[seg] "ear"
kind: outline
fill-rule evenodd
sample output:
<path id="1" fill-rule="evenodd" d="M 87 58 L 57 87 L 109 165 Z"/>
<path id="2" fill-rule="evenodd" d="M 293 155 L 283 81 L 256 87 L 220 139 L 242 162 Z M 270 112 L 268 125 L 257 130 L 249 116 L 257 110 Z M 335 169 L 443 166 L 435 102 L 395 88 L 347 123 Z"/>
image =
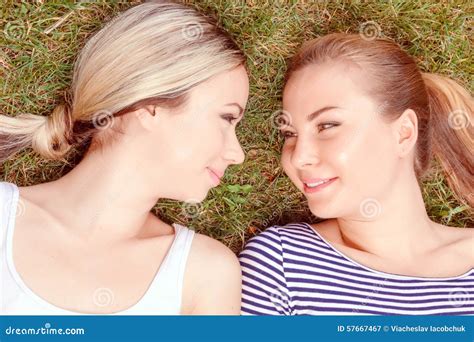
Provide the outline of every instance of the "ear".
<path id="1" fill-rule="evenodd" d="M 143 128 L 150 130 L 158 124 L 159 119 L 158 110 L 159 110 L 157 106 L 151 105 L 147 105 L 135 111 L 134 114 Z"/>
<path id="2" fill-rule="evenodd" d="M 394 131 L 396 139 L 397 147 L 398 152 L 400 157 L 406 156 L 408 154 L 413 150 L 416 144 L 418 133 L 418 121 L 416 113 L 411 109 L 406 109 L 402 114 L 394 123 Z"/>

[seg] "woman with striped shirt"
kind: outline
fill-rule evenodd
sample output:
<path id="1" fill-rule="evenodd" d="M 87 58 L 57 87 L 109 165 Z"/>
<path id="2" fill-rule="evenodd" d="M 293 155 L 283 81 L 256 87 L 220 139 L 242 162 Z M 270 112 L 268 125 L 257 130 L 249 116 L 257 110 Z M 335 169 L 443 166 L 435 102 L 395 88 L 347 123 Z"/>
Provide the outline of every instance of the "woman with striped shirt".
<path id="1" fill-rule="evenodd" d="M 311 213 L 326 220 L 316 224 L 299 223 L 271 227 L 249 241 L 240 256 L 243 273 L 243 314 L 288 315 L 354 314 L 403 315 L 459 315 L 474 314 L 474 237 L 472 228 L 453 228 L 433 222 L 427 214 L 419 184 L 434 158 L 440 164 L 455 196 L 471 210 L 474 205 L 473 164 L 473 99 L 465 89 L 449 78 L 420 71 L 414 60 L 391 40 L 378 38 L 370 41 L 359 35 L 332 34 L 306 42 L 294 58 L 287 73 L 283 97 L 285 123 L 281 128 L 285 141 L 282 152 L 282 164 L 286 173 L 297 188 L 305 194 Z"/>

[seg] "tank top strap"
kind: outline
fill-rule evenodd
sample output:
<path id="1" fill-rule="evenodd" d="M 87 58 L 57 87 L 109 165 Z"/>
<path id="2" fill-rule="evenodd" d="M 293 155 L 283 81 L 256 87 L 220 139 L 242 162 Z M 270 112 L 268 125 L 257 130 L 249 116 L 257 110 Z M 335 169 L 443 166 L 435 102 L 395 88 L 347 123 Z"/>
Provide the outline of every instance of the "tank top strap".
<path id="1" fill-rule="evenodd" d="M 181 225 L 177 224 L 173 224 L 176 230 L 177 235 L 173 253 L 170 257 L 168 261 L 168 270 L 174 272 L 174 276 L 172 278 L 176 278 L 176 284 L 180 293 L 182 287 L 186 264 L 191 247 L 192 241 L 194 237 L 195 232 L 193 230 Z"/>
<path id="2" fill-rule="evenodd" d="M 175 223 L 171 225 L 175 228 L 175 239 L 162 265 L 162 268 L 158 275 L 162 279 L 156 284 L 162 284 L 167 283 L 181 293 L 181 291 L 184 275 L 187 258 L 189 253 L 194 235 L 194 231 L 184 226 Z"/>
<path id="3" fill-rule="evenodd" d="M 13 229 L 13 228 L 17 214 L 17 209 L 19 198 L 19 192 L 17 187 L 15 184 L 6 182 L 0 182 L 0 250 L 5 251 L 6 244 L 7 242 L 8 232 Z"/>
<path id="4" fill-rule="evenodd" d="M 137 307 L 143 312 L 151 311 L 157 307 L 165 308 L 169 311 L 179 313 L 181 308 L 183 287 L 186 264 L 195 233 L 194 231 L 184 226 L 175 223 L 171 225 L 175 228 L 175 238 L 158 272 L 144 296 Z"/>

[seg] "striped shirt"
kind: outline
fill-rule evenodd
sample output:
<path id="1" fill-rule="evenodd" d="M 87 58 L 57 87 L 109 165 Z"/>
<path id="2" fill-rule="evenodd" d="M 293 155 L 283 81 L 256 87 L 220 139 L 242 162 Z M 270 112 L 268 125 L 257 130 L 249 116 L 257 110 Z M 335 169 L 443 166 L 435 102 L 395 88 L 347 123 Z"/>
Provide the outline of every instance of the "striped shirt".
<path id="1" fill-rule="evenodd" d="M 239 257 L 243 271 L 242 302 L 242 315 L 415 315 L 474 315 L 474 268 L 461 276 L 441 278 L 431 278 L 397 275 L 374 270 L 360 264 L 340 253 L 307 223 L 296 223 L 283 226 L 273 226 L 249 240 Z"/>

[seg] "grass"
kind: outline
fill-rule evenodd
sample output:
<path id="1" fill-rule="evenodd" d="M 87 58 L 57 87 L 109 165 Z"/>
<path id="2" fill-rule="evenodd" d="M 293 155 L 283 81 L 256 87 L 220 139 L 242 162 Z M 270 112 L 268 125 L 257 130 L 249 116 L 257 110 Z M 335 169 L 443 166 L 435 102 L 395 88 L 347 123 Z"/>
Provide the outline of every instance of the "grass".
<path id="1" fill-rule="evenodd" d="M 238 252 L 248 238 L 271 225 L 303 220 L 315 222 L 305 203 L 304 197 L 297 192 L 285 175 L 279 163 L 279 157 L 282 141 L 270 120 L 272 113 L 281 108 L 281 86 L 287 60 L 304 40 L 332 32 L 359 32 L 360 24 L 374 20 L 380 27 L 383 35 L 394 39 L 416 58 L 423 70 L 445 74 L 457 79 L 472 91 L 473 87 L 472 38 L 472 9 L 467 1 L 405 1 L 353 2 L 320 1 L 208 0 L 196 1 L 185 1 L 208 13 L 218 16 L 223 26 L 232 33 L 248 56 L 251 81 L 251 95 L 245 120 L 239 125 L 238 136 L 247 155 L 245 163 L 230 169 L 222 186 L 212 190 L 206 201 L 196 208 L 186 208 L 199 211 L 196 215 L 186 214 L 181 204 L 168 200 L 160 201 L 154 209 L 166 222 L 176 222 L 195 227 L 197 231 L 212 236 Z M 47 116 L 60 101 L 71 80 L 72 63 L 87 37 L 115 14 L 137 2 L 124 3 L 91 1 L 84 3 L 4 0 L 1 7 L 0 96 L 0 112 L 12 116 L 25 112 Z M 0 166 L 0 179 L 24 186 L 58 179 L 74 166 L 80 156 L 81 150 L 68 156 L 68 163 L 42 160 L 30 150 L 25 150 Z M 439 171 L 423 183 L 423 192 L 429 216 L 435 221 L 453 226 L 464 227 L 474 226 L 473 212 L 456 201 Z M 47 34 L 43 32 L 62 19 L 66 19 Z"/>

